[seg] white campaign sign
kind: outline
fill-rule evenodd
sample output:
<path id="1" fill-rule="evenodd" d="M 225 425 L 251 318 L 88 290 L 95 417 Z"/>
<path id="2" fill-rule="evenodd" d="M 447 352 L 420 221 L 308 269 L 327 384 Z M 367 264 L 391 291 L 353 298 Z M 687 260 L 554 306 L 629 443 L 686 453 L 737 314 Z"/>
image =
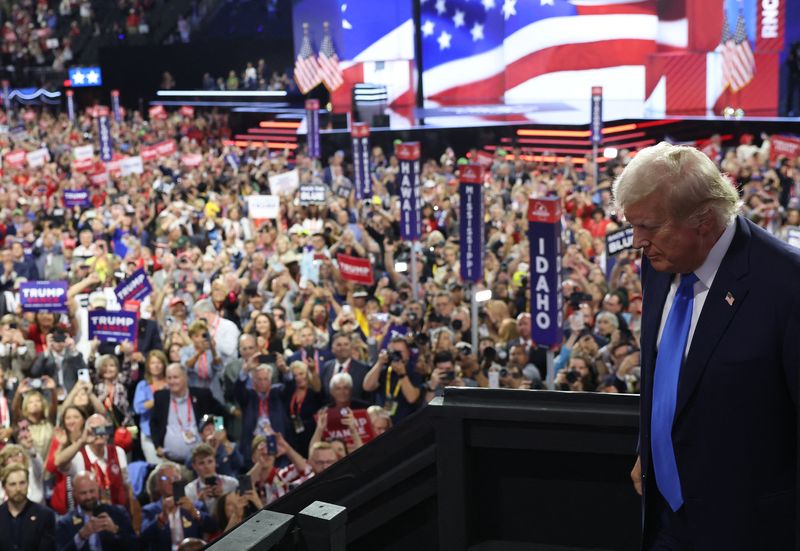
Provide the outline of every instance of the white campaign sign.
<path id="1" fill-rule="evenodd" d="M 280 202 L 279 197 L 275 195 L 251 195 L 247 197 L 249 218 L 253 220 L 274 219 L 278 217 Z"/>

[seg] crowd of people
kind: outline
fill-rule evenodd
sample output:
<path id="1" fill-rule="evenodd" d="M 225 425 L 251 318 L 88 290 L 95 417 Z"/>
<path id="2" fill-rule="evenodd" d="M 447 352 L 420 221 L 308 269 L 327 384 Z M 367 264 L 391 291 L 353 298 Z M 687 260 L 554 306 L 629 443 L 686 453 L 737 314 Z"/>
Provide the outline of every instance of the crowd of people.
<path id="1" fill-rule="evenodd" d="M 257 63 L 248 62 L 240 74 L 235 70 L 230 70 L 226 76 L 213 77 L 210 73 L 203 74 L 201 86 L 203 90 L 228 90 L 273 91 L 284 90 L 290 93 L 298 93 L 294 79 L 290 77 L 290 70 L 270 72 L 264 59 L 260 58 Z"/>
<path id="2" fill-rule="evenodd" d="M 391 148 L 373 147 L 370 158 L 372 197 L 356 200 L 347 154 L 339 150 L 321 163 L 304 152 L 235 147 L 224 115 L 197 113 L 193 118 L 177 113 L 149 121 L 136 111 L 110 129 L 118 157 L 137 155 L 154 144 L 175 140 L 175 151 L 144 161 L 141 172 L 123 173 L 94 159 L 89 169 L 73 160 L 74 148 L 97 143 L 97 124 L 88 111 L 71 123 L 65 115 L 16 113 L 25 131 L 0 134 L 0 151 L 4 158 L 0 192 L 0 463 L 2 484 L 0 526 L 24 548 L 51 549 L 179 549 L 213 539 L 421 409 L 447 386 L 544 388 L 547 351 L 532 336 L 526 212 L 528 197 L 558 195 L 563 203 L 563 250 L 564 342 L 555 348 L 555 388 L 575 391 L 638 392 L 641 289 L 638 254 L 630 249 L 617 254 L 612 269 L 604 237 L 619 227 L 609 187 L 634 152 L 624 151 L 604 165 L 596 182 L 590 164 L 531 162 L 520 149 L 496 150 L 486 181 L 484 288 L 493 295 L 480 309 L 478 350 L 471 349 L 470 289 L 459 278 L 459 169 L 478 152 L 423 152 L 421 197 L 422 237 L 415 248 L 399 237 L 398 161 Z M 745 215 L 785 239 L 799 222 L 800 158 L 770 161 L 768 136 L 757 147 L 747 135 L 737 147 L 725 147 L 715 135 L 703 147 L 741 191 Z M 114 341 L 89 330 L 93 312 L 138 312 L 134 340 Z M 62 308 L 41 309 L 21 295 L 28 282 L 66 282 Z M 370 259 L 375 283 L 358 285 L 339 272 L 337 254 Z M 277 217 L 256 220 L 248 210 L 247 196 L 280 193 Z M 144 272 L 152 290 L 133 300 L 121 300 L 115 288 Z M 324 184 L 325 204 L 300 205 L 298 185 Z M 8 163 L 9 152 L 48 150 L 44 163 Z M 65 194 L 87 190 L 85 206 L 64 206 Z M 413 282 L 404 267 L 413 253 L 418 257 L 419 281 Z M 24 529 L 11 530 L 20 515 L 31 520 Z M 296 185 L 276 187 L 290 175 Z"/>

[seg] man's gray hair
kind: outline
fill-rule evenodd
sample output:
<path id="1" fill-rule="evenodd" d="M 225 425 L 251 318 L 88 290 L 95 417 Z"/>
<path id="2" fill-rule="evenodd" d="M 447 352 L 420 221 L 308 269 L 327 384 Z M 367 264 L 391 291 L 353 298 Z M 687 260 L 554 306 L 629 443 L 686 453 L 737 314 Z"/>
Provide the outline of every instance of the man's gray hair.
<path id="1" fill-rule="evenodd" d="M 665 142 L 642 149 L 631 161 L 613 184 L 613 193 L 616 206 L 622 210 L 657 192 L 663 201 L 669 216 L 674 220 L 687 222 L 691 225 L 698 225 L 707 214 L 711 213 L 718 228 L 724 228 L 737 214 L 742 204 L 736 189 L 705 154 L 692 147 L 671 145 Z"/>
<path id="2" fill-rule="evenodd" d="M 262 363 L 253 368 L 253 375 L 257 372 L 265 371 L 269 374 L 269 379 L 271 380 L 273 376 L 273 368 L 270 364 Z"/>
<path id="3" fill-rule="evenodd" d="M 610 322 L 615 328 L 619 328 L 619 321 L 618 317 L 614 314 L 610 312 L 604 311 L 600 311 L 596 316 L 596 321 L 604 319 Z"/>
<path id="4" fill-rule="evenodd" d="M 335 385 L 342 383 L 351 388 L 353 387 L 353 381 L 352 376 L 348 373 L 344 372 L 340 372 L 332 376 L 329 385 L 329 389 L 333 389 Z"/>

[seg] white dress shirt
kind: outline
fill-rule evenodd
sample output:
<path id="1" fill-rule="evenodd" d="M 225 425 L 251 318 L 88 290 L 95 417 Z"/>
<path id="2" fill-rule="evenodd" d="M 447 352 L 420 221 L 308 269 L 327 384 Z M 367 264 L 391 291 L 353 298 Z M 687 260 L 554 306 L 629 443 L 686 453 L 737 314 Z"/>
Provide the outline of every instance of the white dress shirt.
<path id="1" fill-rule="evenodd" d="M 736 226 L 735 222 L 730 222 L 724 231 L 710 251 L 704 262 L 694 273 L 698 279 L 693 285 L 694 297 L 689 333 L 686 348 L 684 352 L 684 359 L 686 358 L 690 349 L 694 332 L 708 294 L 723 259 L 729 248 L 735 234 Z M 676 274 L 671 285 L 663 308 L 658 335 L 658 344 L 660 344 L 667 318 L 680 282 L 681 274 Z"/>

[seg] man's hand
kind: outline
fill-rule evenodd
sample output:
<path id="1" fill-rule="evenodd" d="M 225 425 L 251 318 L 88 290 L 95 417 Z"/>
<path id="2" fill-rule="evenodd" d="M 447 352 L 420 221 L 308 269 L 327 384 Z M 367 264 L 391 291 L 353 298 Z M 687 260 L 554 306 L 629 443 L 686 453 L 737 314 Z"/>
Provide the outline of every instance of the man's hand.
<path id="1" fill-rule="evenodd" d="M 637 493 L 641 496 L 643 492 L 642 481 L 642 476 L 641 461 L 639 456 L 637 456 L 637 459 L 633 468 L 630 474 L 634 487 Z"/>
<path id="2" fill-rule="evenodd" d="M 178 505 L 183 509 L 189 513 L 192 517 L 196 519 L 199 515 L 199 513 L 192 502 L 187 496 L 183 496 L 178 502 Z"/>
<path id="3" fill-rule="evenodd" d="M 98 531 L 106 531 L 116 535 L 119 529 L 118 527 L 107 513 L 103 511 L 99 516 L 90 518 L 90 522 L 94 524 Z"/>

